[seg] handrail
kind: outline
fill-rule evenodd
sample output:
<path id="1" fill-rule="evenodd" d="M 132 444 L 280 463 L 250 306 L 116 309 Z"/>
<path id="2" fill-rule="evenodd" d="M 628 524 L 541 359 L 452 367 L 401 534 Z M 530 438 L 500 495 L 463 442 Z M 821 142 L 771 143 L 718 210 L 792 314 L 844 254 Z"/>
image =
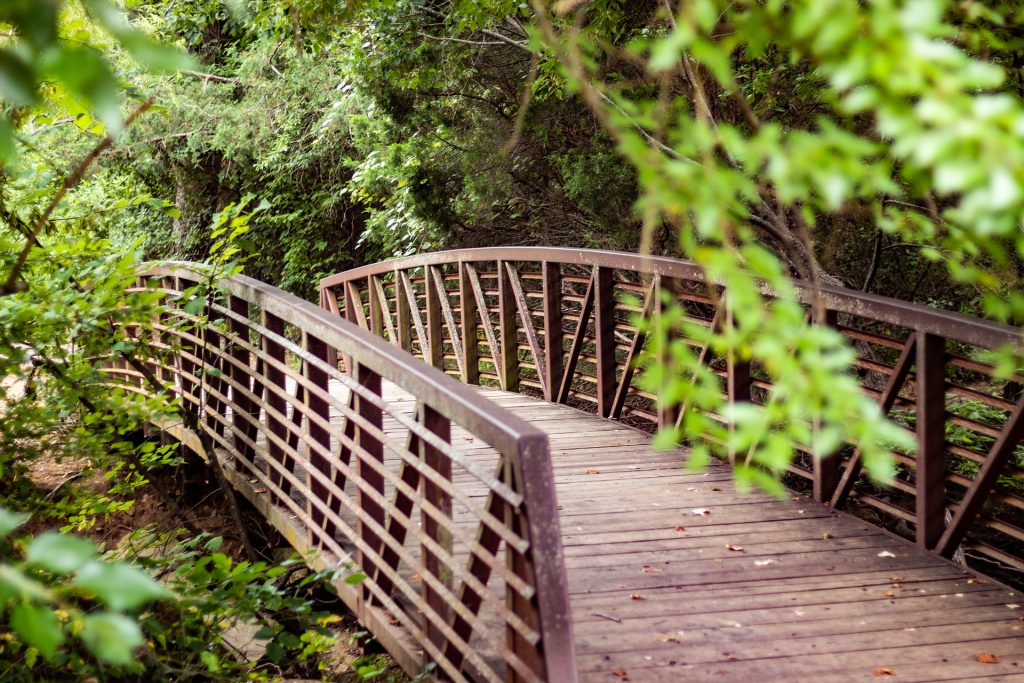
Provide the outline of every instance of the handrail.
<path id="1" fill-rule="evenodd" d="M 564 563 L 547 436 L 542 431 L 404 351 L 302 299 L 242 274 L 220 281 L 208 292 L 211 323 L 203 326 L 185 309 L 191 288 L 208 279 L 200 267 L 178 263 L 146 269 L 139 286 L 163 290 L 165 307 L 145 348 L 155 349 L 148 365 L 197 417 L 236 487 L 282 525 L 294 543 L 311 547 L 335 564 L 349 562 L 366 577 L 357 585 L 339 582 L 340 596 L 386 645 L 412 638 L 424 654 L 409 666 L 433 663 L 451 680 L 576 681 L 576 667 Z M 128 386 L 146 390 L 136 372 L 115 362 L 106 370 Z M 453 430 L 464 430 L 474 442 L 470 451 L 451 438 Z M 416 398 L 415 414 L 409 415 L 410 403 L 388 399 L 395 392 Z M 395 651 L 408 658 L 410 649 L 396 646 Z M 339 355 L 346 360 L 346 371 L 338 368 Z"/>
<path id="2" fill-rule="evenodd" d="M 649 429 L 682 422 L 682 410 L 663 406 L 637 384 L 636 360 L 647 340 L 632 318 L 657 315 L 664 292 L 672 293 L 691 321 L 711 327 L 722 323 L 700 267 L 682 260 L 617 252 L 551 247 L 494 247 L 423 254 L 366 265 L 321 280 L 321 305 L 469 383 L 491 382 L 506 389 L 527 391 Z M 992 367 L 977 358 L 979 351 L 1024 343 L 1021 328 L 871 294 L 826 286 L 816 293 L 808 283 L 795 282 L 799 302 L 808 305 L 819 300 L 826 313 L 820 323 L 835 327 L 853 343 L 859 356 L 855 364 L 865 392 L 917 437 L 917 455 L 894 453 L 901 472 L 889 488 L 880 488 L 861 478 L 860 454 L 848 446 L 819 461 L 805 454 L 791 467 L 791 474 L 807 480 L 816 499 L 837 506 L 851 501 L 872 507 L 893 526 L 911 524 L 920 546 L 951 557 L 961 546 L 1024 571 L 1024 461 L 1015 454 L 1024 432 L 1024 398 L 1009 384 L 1005 396 L 993 393 Z M 722 390 L 730 401 L 762 401 L 771 387 L 770 378 L 755 365 L 717 356 L 702 346 L 699 357 L 722 378 Z M 641 307 L 622 302 L 622 292 L 643 297 Z"/>

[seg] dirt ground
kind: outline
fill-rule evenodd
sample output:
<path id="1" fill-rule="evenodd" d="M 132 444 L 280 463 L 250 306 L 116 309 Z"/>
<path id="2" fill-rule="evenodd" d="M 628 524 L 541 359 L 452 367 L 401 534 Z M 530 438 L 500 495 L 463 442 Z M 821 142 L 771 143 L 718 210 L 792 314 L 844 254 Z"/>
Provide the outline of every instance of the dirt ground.
<path id="1" fill-rule="evenodd" d="M 107 549 L 121 546 L 131 533 L 148 526 L 163 532 L 183 528 L 182 515 L 199 531 L 225 538 L 219 551 L 240 560 L 244 558 L 243 546 L 224 495 L 199 467 L 191 467 L 173 478 L 159 478 L 139 491 L 131 508 L 102 518 L 90 529 L 82 533 Z M 370 680 L 386 683 L 403 683 L 410 680 L 358 624 L 341 602 L 329 606 L 343 619 L 335 625 L 335 646 L 323 659 L 324 669 L 320 680 L 342 683 L 353 683 Z M 102 472 L 89 472 L 87 462 L 67 459 L 60 461 L 43 458 L 30 465 L 30 477 L 40 490 L 55 499 L 71 486 L 92 492 L 104 492 L 107 485 Z M 249 509 L 243 512 L 247 529 L 253 544 L 261 553 L 279 560 L 288 556 L 291 550 L 274 530 L 267 527 L 257 512 Z M 30 522 L 27 531 L 36 532 L 61 525 L 58 519 L 38 519 Z M 360 676 L 359 668 L 382 671 L 371 679 Z M 177 502 L 179 510 L 173 510 L 159 490 Z"/>

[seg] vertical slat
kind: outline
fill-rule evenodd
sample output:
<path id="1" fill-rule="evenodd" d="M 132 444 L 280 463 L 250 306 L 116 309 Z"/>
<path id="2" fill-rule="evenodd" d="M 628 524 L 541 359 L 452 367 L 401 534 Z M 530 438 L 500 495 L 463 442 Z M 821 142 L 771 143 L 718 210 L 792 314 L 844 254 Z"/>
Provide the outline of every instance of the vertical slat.
<path id="1" fill-rule="evenodd" d="M 562 312 L 562 280 L 560 263 L 544 261 L 542 266 L 543 306 L 545 346 L 545 373 L 547 378 L 545 400 L 556 401 L 564 368 L 564 336 Z"/>
<path id="2" fill-rule="evenodd" d="M 411 325 L 409 305 L 407 299 L 407 295 L 402 280 L 400 271 L 395 270 L 394 281 L 396 305 L 397 342 L 399 347 L 407 351 L 411 351 Z"/>
<path id="3" fill-rule="evenodd" d="M 739 358 L 735 349 L 730 349 L 727 359 L 727 375 L 726 379 L 727 399 L 730 404 L 742 402 L 749 402 L 751 398 L 751 370 L 749 361 Z M 729 307 L 726 311 L 726 325 L 730 330 L 734 325 L 733 310 Z M 735 464 L 736 456 L 734 450 L 730 447 L 728 455 L 731 463 Z M 733 431 L 734 427 L 731 423 L 729 427 L 730 435 Z M 723 305 L 729 305 L 723 301 Z"/>
<path id="4" fill-rule="evenodd" d="M 831 453 L 821 454 L 814 458 L 813 469 L 813 493 L 814 499 L 820 502 L 829 502 L 836 491 L 840 478 L 840 467 L 841 463 L 840 450 Z M 836 311 L 826 309 L 823 320 L 818 323 L 824 326 L 835 328 L 838 322 L 838 317 Z M 814 429 L 818 431 L 819 425 L 815 424 Z"/>
<path id="5" fill-rule="evenodd" d="M 427 265 L 424 269 L 424 276 L 423 280 L 426 302 L 427 333 L 429 352 L 425 352 L 425 359 L 433 366 L 443 370 L 443 348 L 442 315 L 440 299 L 440 294 L 431 274 L 432 268 Z"/>
<path id="6" fill-rule="evenodd" d="M 459 271 L 460 317 L 463 355 L 462 374 L 462 381 L 468 384 L 479 384 L 479 328 L 476 296 L 473 290 L 468 264 L 460 261 Z"/>
<path id="7" fill-rule="evenodd" d="M 271 362 L 264 362 L 264 374 L 266 378 L 264 401 L 283 416 L 287 416 L 285 373 Z M 263 336 L 264 351 L 267 357 L 283 364 L 285 360 L 285 348 L 269 336 Z M 267 438 L 268 457 L 282 464 L 289 472 L 292 468 L 292 463 L 282 447 L 273 440 Z M 282 319 L 263 310 L 263 325 L 269 332 L 283 337 L 285 324 Z M 269 431 L 285 442 L 288 429 L 282 420 L 272 415 L 267 411 L 266 421 Z M 275 485 L 280 487 L 285 496 L 290 492 L 290 483 L 276 468 L 270 467 L 269 472 L 270 481 Z"/>
<path id="8" fill-rule="evenodd" d="M 379 337 L 384 337 L 384 321 L 383 310 L 386 305 L 386 301 L 382 301 L 379 291 L 380 284 L 375 276 L 370 275 L 367 281 L 367 292 L 369 307 L 369 328 L 372 333 Z"/>
<path id="9" fill-rule="evenodd" d="M 616 386 L 616 365 L 615 361 L 616 341 L 614 333 L 615 319 L 615 305 L 613 271 L 605 267 L 597 267 L 595 279 L 595 353 L 597 360 L 597 385 L 598 415 L 608 418 L 611 414 Z"/>
<path id="10" fill-rule="evenodd" d="M 439 582 L 450 590 L 452 586 L 452 571 L 424 542 L 420 548 L 422 571 L 438 578 Z M 451 461 L 435 447 L 421 439 L 419 445 L 421 460 L 424 466 L 433 470 L 447 481 L 451 481 L 452 475 Z M 423 496 L 425 502 L 431 504 L 447 519 L 452 520 L 452 497 L 429 478 L 423 477 Z M 450 554 L 452 550 L 452 535 L 432 516 L 421 511 L 421 527 L 425 535 Z M 421 581 L 421 588 L 424 601 L 440 622 L 445 624 L 449 623 L 451 610 L 446 599 L 429 585 L 427 581 Z M 425 428 L 450 444 L 450 423 L 448 419 L 429 406 L 422 406 L 422 422 Z M 427 637 L 441 648 L 445 643 L 445 637 L 428 617 L 424 622 Z"/>
<path id="11" fill-rule="evenodd" d="M 329 394 L 329 376 L 325 370 L 314 363 L 305 363 L 306 379 L 321 392 L 306 391 L 306 404 L 311 413 L 323 418 L 325 422 L 329 421 L 329 405 L 325 397 Z M 307 420 L 308 430 L 311 439 L 321 446 L 324 452 L 331 453 L 331 442 L 329 432 L 312 420 Z M 304 333 L 304 346 L 313 357 L 327 362 L 329 355 L 327 344 L 308 333 Z M 309 450 L 309 466 L 330 478 L 330 461 L 312 446 Z M 310 476 L 308 480 L 312 497 L 323 501 L 327 501 L 327 487 L 315 477 Z M 324 520 L 324 512 L 307 500 L 307 510 L 315 524 L 322 527 Z"/>
<path id="12" fill-rule="evenodd" d="M 234 386 L 231 389 L 232 411 L 232 426 L 234 434 L 239 434 L 254 442 L 256 437 L 255 419 L 250 421 L 246 416 L 256 418 L 259 411 L 251 397 Z M 231 345 L 231 355 L 237 362 L 231 364 L 229 372 L 234 384 L 251 390 L 252 378 L 249 369 L 251 365 L 251 355 L 249 351 L 236 342 Z M 248 342 L 249 338 L 249 327 L 242 321 L 231 317 L 229 327 L 234 338 Z M 229 307 L 232 312 L 247 319 L 249 315 L 249 302 L 236 296 L 230 296 Z M 234 439 L 235 449 L 250 462 L 254 461 L 255 455 L 254 449 L 243 438 Z"/>
<path id="13" fill-rule="evenodd" d="M 384 492 L 384 476 L 373 467 L 365 464 L 368 458 L 372 458 L 383 467 L 384 456 L 382 442 L 366 430 L 356 425 L 355 431 L 358 450 L 357 455 L 356 474 L 367 486 L 383 496 Z M 362 510 L 381 527 L 385 527 L 385 512 L 383 507 L 371 497 L 360 487 L 357 491 L 357 507 Z M 383 415 L 380 408 L 356 395 L 355 400 L 356 411 L 362 419 L 378 430 L 383 429 Z M 381 376 L 362 365 L 357 364 L 355 375 L 359 384 L 379 397 L 382 392 Z M 360 519 L 358 523 L 358 533 L 367 546 L 376 553 L 380 552 L 381 540 L 373 529 Z M 360 550 L 358 557 L 358 565 L 367 576 L 373 576 L 378 572 L 374 561 Z M 369 590 L 364 587 L 364 599 L 370 596 Z"/>
<path id="14" fill-rule="evenodd" d="M 389 517 L 386 532 L 399 546 L 403 546 L 409 530 L 404 522 L 393 512 Z M 393 507 L 402 517 L 410 519 L 415 503 L 414 498 L 395 486 Z M 418 469 L 403 459 L 400 471 L 400 480 L 415 492 L 420 487 L 421 475 Z M 385 543 L 382 547 L 381 560 L 392 569 L 397 569 L 401 558 L 391 545 Z M 393 590 L 393 581 L 380 570 L 372 579 L 386 594 Z M 410 454 L 420 457 L 420 439 L 414 431 L 409 432 L 406 449 Z M 417 407 L 417 420 L 422 421 L 423 411 Z"/>
<path id="15" fill-rule="evenodd" d="M 671 345 L 678 336 L 677 330 L 669 327 L 665 317 L 666 312 L 674 305 L 678 305 L 678 284 L 673 278 L 659 277 L 656 281 L 654 330 L 663 336 L 660 342 L 658 362 L 662 367 L 667 369 L 666 377 L 672 377 L 680 371 L 671 355 Z M 658 425 L 659 429 L 675 426 L 678 430 L 677 421 L 681 417 L 682 409 L 678 403 L 671 403 L 659 398 L 658 405 Z"/>
<path id="16" fill-rule="evenodd" d="M 917 332 L 916 389 L 916 426 L 917 442 L 916 465 L 916 507 L 917 545 L 930 550 L 935 547 L 944 531 L 945 499 L 945 398 L 946 389 L 945 368 L 945 338 L 923 332 Z"/>
<path id="17" fill-rule="evenodd" d="M 518 334 L 516 320 L 516 306 L 508 272 L 503 261 L 497 261 L 498 292 L 499 298 L 499 330 L 501 338 L 501 357 L 498 363 L 499 374 L 502 378 L 503 388 L 508 391 L 519 391 Z"/>

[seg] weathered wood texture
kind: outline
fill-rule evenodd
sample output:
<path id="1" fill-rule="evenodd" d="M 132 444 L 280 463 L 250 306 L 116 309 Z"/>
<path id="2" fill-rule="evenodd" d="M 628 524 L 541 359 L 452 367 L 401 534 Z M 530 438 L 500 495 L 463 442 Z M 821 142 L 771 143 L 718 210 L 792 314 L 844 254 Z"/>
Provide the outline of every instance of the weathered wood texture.
<path id="1" fill-rule="evenodd" d="M 673 300 L 687 324 L 674 326 L 670 334 L 692 346 L 699 359 L 721 378 L 721 392 L 729 401 L 762 404 L 771 399 L 772 381 L 764 369 L 727 353 L 713 353 L 688 330 L 727 327 L 740 312 L 718 309 L 724 287 L 705 283 L 700 268 L 679 260 L 591 250 L 538 247 L 477 249 L 425 254 L 362 267 L 324 279 L 321 289 L 358 310 L 347 319 L 364 322 L 376 301 L 421 325 L 439 318 L 431 307 L 437 299 L 451 307 L 450 324 L 432 339 L 424 359 L 465 381 L 530 393 L 652 431 L 661 425 L 680 424 L 689 406 L 664 405 L 641 382 L 644 370 L 635 365 L 648 340 L 635 318 L 651 321 Z M 818 322 L 844 334 L 858 352 L 854 366 L 866 394 L 917 438 L 917 454 L 894 452 L 899 471 L 891 486 L 881 488 L 862 475 L 860 453 L 849 443 L 822 460 L 801 452 L 789 474 L 803 480 L 816 499 L 837 506 L 869 507 L 888 524 L 913 525 L 920 545 L 949 557 L 961 549 L 979 567 L 995 561 L 1024 570 L 1024 449 L 1019 448 L 1024 426 L 1023 376 L 1009 383 L 993 378 L 992 367 L 978 360 L 987 349 L 1023 342 L 1020 329 L 945 311 L 848 290 L 825 288 L 819 299 L 825 314 Z M 799 282 L 796 291 L 808 308 L 814 294 Z M 378 289 L 377 299 L 348 295 L 368 290 L 370 280 Z"/>

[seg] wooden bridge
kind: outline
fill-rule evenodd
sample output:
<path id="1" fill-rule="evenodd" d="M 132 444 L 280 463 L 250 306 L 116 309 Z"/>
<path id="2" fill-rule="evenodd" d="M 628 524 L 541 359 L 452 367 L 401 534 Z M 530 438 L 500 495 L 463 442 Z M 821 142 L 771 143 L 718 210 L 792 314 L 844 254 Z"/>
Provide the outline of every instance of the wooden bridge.
<path id="1" fill-rule="evenodd" d="M 499 681 L 874 680 L 967 680 L 1024 676 L 1024 599 L 1016 590 L 946 559 L 961 551 L 971 566 L 1010 573 L 1024 570 L 1020 388 L 995 383 L 978 352 L 1021 339 L 1017 328 L 846 290 L 825 290 L 826 320 L 855 342 L 863 389 L 917 436 L 917 456 L 895 453 L 900 471 L 890 487 L 876 487 L 860 475 L 859 454 L 847 446 L 819 462 L 805 456 L 792 465 L 790 499 L 736 494 L 725 464 L 698 473 L 686 468 L 684 450 L 653 450 L 648 433 L 683 417 L 638 387 L 634 361 L 647 340 L 632 321 L 658 313 L 664 291 L 677 299 L 691 321 L 713 327 L 719 317 L 699 270 L 686 262 L 618 253 L 548 248 L 495 248 L 429 254 L 367 266 L 323 280 L 320 307 L 242 275 L 225 280 L 207 305 L 214 323 L 204 327 L 175 324 L 195 318 L 188 300 L 204 273 L 188 265 L 154 268 L 139 285 L 163 289 L 168 307 L 153 336 L 151 365 L 194 415 L 233 484 L 317 567 L 341 567 L 350 578 L 337 582 L 343 600 L 410 674 L 426 670 L 441 679 Z M 770 384 L 760 369 L 699 349 L 731 401 L 763 401 Z M 146 391 L 140 374 L 116 362 L 109 370 L 130 390 Z"/>

